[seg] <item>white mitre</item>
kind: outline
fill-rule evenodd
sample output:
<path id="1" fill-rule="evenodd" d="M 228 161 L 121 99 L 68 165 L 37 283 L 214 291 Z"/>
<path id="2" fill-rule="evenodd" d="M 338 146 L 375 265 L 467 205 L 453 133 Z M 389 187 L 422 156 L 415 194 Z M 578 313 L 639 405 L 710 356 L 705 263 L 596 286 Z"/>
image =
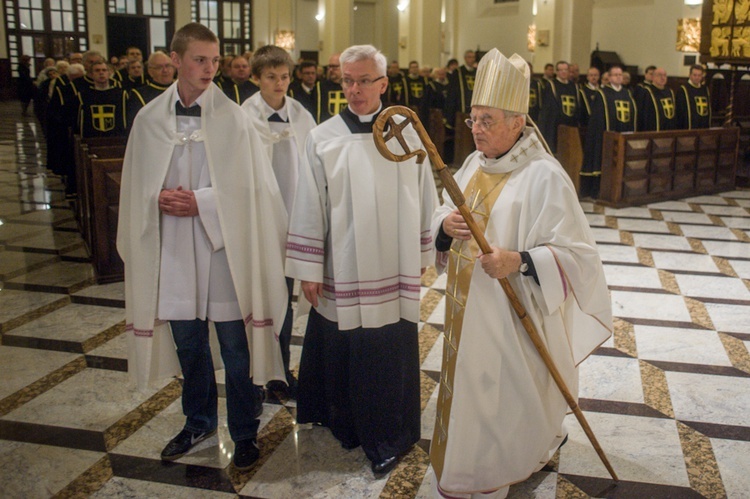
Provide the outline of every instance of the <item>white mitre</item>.
<path id="1" fill-rule="evenodd" d="M 526 61 L 517 54 L 513 54 L 510 58 L 506 58 L 498 49 L 494 48 L 483 56 L 479 63 L 475 79 L 471 106 L 485 106 L 528 115 L 530 77 L 530 70 Z"/>

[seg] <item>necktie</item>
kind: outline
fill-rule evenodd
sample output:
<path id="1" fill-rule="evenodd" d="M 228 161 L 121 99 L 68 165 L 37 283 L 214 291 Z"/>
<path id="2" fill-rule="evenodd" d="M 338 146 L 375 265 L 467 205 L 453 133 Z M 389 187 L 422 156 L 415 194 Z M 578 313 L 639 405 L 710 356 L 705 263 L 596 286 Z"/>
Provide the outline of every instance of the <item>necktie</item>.
<path id="1" fill-rule="evenodd" d="M 176 116 L 182 116 L 201 117 L 201 108 L 198 104 L 186 108 L 182 105 L 179 99 L 176 103 Z"/>

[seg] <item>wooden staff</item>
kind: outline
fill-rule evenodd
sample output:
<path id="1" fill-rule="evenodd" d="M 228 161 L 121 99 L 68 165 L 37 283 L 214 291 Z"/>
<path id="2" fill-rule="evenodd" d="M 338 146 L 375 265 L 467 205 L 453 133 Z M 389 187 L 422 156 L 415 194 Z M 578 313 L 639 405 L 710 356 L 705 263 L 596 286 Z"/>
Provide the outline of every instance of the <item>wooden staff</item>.
<path id="1" fill-rule="evenodd" d="M 402 106 L 392 106 L 382 111 L 373 126 L 373 134 L 376 147 L 383 157 L 395 162 L 400 162 L 413 157 L 417 157 L 417 163 L 421 164 L 428 155 L 445 188 L 462 215 L 483 254 L 491 254 L 492 250 L 465 203 L 463 194 L 438 153 L 434 145 L 417 115 L 409 108 Z M 576 401 L 570 392 L 539 334 L 507 278 L 502 278 L 498 280 L 517 315 L 563 396 L 576 417 L 607 470 L 616 483 L 619 480 Z M 402 134 L 402 130 L 410 124 L 413 126 L 426 150 L 411 151 Z M 387 148 L 386 142 L 395 137 L 406 153 L 403 155 L 396 155 Z M 398 123 L 393 119 L 394 114 L 406 118 Z"/>

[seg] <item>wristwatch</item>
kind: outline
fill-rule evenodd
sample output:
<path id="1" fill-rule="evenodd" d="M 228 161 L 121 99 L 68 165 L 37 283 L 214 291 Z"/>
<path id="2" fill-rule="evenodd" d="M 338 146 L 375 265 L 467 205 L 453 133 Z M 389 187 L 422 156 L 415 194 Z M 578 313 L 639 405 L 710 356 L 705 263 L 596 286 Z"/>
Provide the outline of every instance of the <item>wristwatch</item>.
<path id="1" fill-rule="evenodd" d="M 528 269 L 529 271 L 529 266 L 530 256 L 528 252 L 522 251 L 520 254 L 521 260 L 522 262 L 519 268 L 519 272 L 524 275 L 527 275 Z"/>

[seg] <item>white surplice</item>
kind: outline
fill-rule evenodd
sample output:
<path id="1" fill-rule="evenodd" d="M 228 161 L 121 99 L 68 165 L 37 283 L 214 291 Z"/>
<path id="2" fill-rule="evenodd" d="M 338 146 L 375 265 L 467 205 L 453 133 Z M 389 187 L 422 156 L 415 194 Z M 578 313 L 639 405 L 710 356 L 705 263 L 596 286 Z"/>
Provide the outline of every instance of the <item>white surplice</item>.
<path id="1" fill-rule="evenodd" d="M 212 308 L 208 305 L 214 293 L 225 305 L 236 297 L 241 319 L 245 321 L 251 353 L 251 375 L 256 383 L 263 384 L 272 379 L 285 380 L 278 339 L 287 307 L 287 291 L 283 272 L 286 214 L 276 181 L 259 137 L 239 108 L 212 84 L 200 97 L 202 111 L 199 129 L 180 131 L 175 111 L 176 83 L 140 111 L 131 131 L 123 165 L 117 240 L 118 250 L 125 264 L 126 326 L 129 349 L 129 372 L 141 388 L 162 378 L 179 374 L 179 366 L 171 335 L 166 324 L 156 319 L 162 312 L 168 316 L 168 307 L 162 310 L 158 303 L 161 279 L 183 279 L 189 273 L 207 272 L 208 293 L 206 311 L 210 319 Z M 205 165 L 196 169 L 197 179 L 189 179 L 191 168 L 185 170 L 191 186 L 198 185 L 196 196 L 201 211 L 201 221 L 187 221 L 182 228 L 187 231 L 199 230 L 196 239 L 211 248 L 210 266 L 192 269 L 166 268 L 162 265 L 162 239 L 170 234 L 157 205 L 161 187 L 183 182 L 179 169 L 171 169 L 172 161 L 192 147 L 187 161 L 201 161 L 200 148 L 205 148 Z M 213 281 L 225 291 L 220 292 L 211 286 L 211 272 L 221 272 L 222 258 L 215 255 L 223 251 L 226 256 L 226 267 L 234 289 L 219 280 Z M 178 250 L 183 241 L 164 241 L 164 246 Z M 216 311 L 217 317 L 234 317 L 232 310 Z M 171 275 L 160 275 L 168 270 Z"/>
<path id="2" fill-rule="evenodd" d="M 274 173 L 276 178 L 288 213 L 290 213 L 295 199 L 299 175 L 299 159 L 304 153 L 304 145 L 308 134 L 316 125 L 314 118 L 299 102 L 286 95 L 284 104 L 279 110 L 275 110 L 268 105 L 262 97 L 260 92 L 257 92 L 243 103 L 242 108 L 248 115 L 259 133 L 267 149 Z M 285 120 L 289 123 L 269 122 L 268 117 L 275 113 Z"/>
<path id="3" fill-rule="evenodd" d="M 372 328 L 395 323 L 402 319 L 417 323 L 419 319 L 420 269 L 432 263 L 434 246 L 430 234 L 431 215 L 438 202 L 430 162 L 419 165 L 412 159 L 398 163 L 384 159 L 376 149 L 372 133 L 352 133 L 340 114 L 311 130 L 301 166 L 297 195 L 290 220 L 287 248 L 286 275 L 306 281 L 323 283 L 323 295 L 316 310 L 327 319 L 336 322 L 341 331 L 359 327 Z M 421 147 L 415 132 L 408 128 L 405 136 L 414 149 Z"/>
<path id="4" fill-rule="evenodd" d="M 467 494 L 492 491 L 523 480 L 546 463 L 564 436 L 560 430 L 568 407 L 498 282 L 487 276 L 477 258 L 472 272 L 455 366 L 450 414 L 446 420 L 447 440 L 444 456 L 431 455 L 431 460 L 443 459 L 440 488 L 448 494 Z M 533 278 L 513 272 L 508 278 L 528 313 L 573 395 L 577 398 L 578 380 L 577 365 L 610 336 L 612 327 L 611 304 L 597 248 L 569 177 L 556 160 L 544 151 L 534 131 L 528 128 L 522 137 L 507 154 L 498 159 L 487 159 L 480 151 L 471 154 L 454 177 L 463 192 L 479 167 L 490 174 L 511 172 L 492 209 L 485 233 L 490 245 L 514 251 L 529 251 L 541 284 L 536 284 Z M 444 203 L 434 214 L 432 232 L 436 237 L 443 219 L 456 207 L 445 192 Z M 445 269 L 448 252 L 439 252 L 436 257 L 438 272 Z"/>

